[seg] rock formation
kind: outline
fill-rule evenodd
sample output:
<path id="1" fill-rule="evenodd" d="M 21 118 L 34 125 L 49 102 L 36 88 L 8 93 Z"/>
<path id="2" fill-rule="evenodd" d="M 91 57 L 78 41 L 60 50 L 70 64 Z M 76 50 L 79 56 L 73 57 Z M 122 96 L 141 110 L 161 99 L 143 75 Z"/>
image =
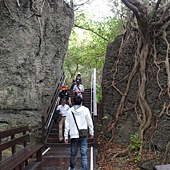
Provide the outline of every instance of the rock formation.
<path id="1" fill-rule="evenodd" d="M 137 42 L 133 36 L 129 39 L 127 43 L 122 46 L 121 47 L 123 36 L 122 34 L 115 39 L 115 41 L 109 44 L 107 49 L 105 62 L 103 71 L 102 88 L 102 94 L 103 98 L 102 102 L 103 110 L 103 129 L 106 133 L 109 127 L 115 123 L 109 134 L 105 133 L 109 137 L 113 139 L 113 141 L 126 146 L 130 144 L 130 137 L 139 131 L 140 123 L 140 119 L 144 118 L 142 114 L 141 115 L 141 110 L 137 104 L 138 102 L 137 98 L 138 94 L 138 84 L 140 80 L 139 76 L 139 72 L 138 70 L 132 79 L 128 92 L 125 94 L 125 92 L 128 82 L 129 77 L 135 62 L 134 57 L 135 51 L 137 46 Z M 159 66 L 154 65 L 152 56 L 148 57 L 146 65 L 147 80 L 146 87 L 146 99 L 151 109 L 152 113 L 151 121 L 149 126 L 144 134 L 144 149 L 163 155 L 165 153 L 166 147 L 170 139 L 170 117 L 169 102 L 170 100 L 167 93 L 167 75 L 165 65 L 160 61 L 164 61 L 167 53 L 167 49 L 166 45 L 162 39 L 157 38 L 156 42 L 157 56 Z M 123 110 L 122 112 L 118 112 L 118 109 L 121 103 L 121 98 L 125 96 L 125 100 Z M 143 169 L 148 169 L 153 168 L 154 163 L 159 160 L 157 160 L 151 165 L 151 161 L 145 164 L 140 167 L 144 166 Z M 167 157 L 166 162 L 170 162 L 170 156 L 166 155 Z M 169 43 L 170 38 L 169 33 L 167 37 Z M 116 117 L 118 118 L 115 124 Z M 146 166 L 153 166 L 148 168 Z M 139 66 L 137 69 L 139 70 Z"/>
<path id="2" fill-rule="evenodd" d="M 29 125 L 36 128 L 35 131 L 39 129 L 40 127 L 41 117 L 42 111 L 46 105 L 50 96 L 51 91 L 59 75 L 63 65 L 65 55 L 67 50 L 69 38 L 73 24 L 74 15 L 72 9 L 62 0 L 27 0 L 29 1 L 21 0 L 1 0 L 0 3 L 0 81 L 0 125 L 1 129 L 6 129 L 12 127 L 23 125 Z"/>

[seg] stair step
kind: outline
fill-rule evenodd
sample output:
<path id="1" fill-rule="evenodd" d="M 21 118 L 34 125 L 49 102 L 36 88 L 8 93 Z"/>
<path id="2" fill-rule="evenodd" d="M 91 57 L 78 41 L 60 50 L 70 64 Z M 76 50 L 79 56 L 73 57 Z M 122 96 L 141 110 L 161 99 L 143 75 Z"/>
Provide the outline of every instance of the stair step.
<path id="1" fill-rule="evenodd" d="M 59 136 L 55 134 L 49 134 L 49 137 L 47 138 L 57 138 Z"/>
<path id="2" fill-rule="evenodd" d="M 57 124 L 54 122 L 50 131 L 50 133 L 47 140 L 46 147 L 50 147 L 61 148 L 63 147 L 64 148 L 70 147 L 70 140 L 69 138 L 69 143 L 67 144 L 63 143 L 59 143 L 59 139 L 58 137 L 59 129 L 58 131 L 59 127 L 58 124 Z M 91 89 L 85 89 L 85 92 L 83 94 L 83 105 L 89 108 L 90 110 L 91 104 Z M 89 137 L 88 141 L 88 145 L 91 146 L 95 145 L 94 144 L 94 139 L 90 139 Z M 75 95 L 76 94 L 71 91 L 73 90 L 69 90 L 69 95 L 70 95 L 72 102 L 73 100 L 73 99 Z M 63 131 L 64 133 L 64 129 L 63 127 Z"/>
<path id="3" fill-rule="evenodd" d="M 63 143 L 48 143 L 47 141 L 46 146 L 46 147 L 57 148 L 69 148 L 70 147 L 70 143 L 67 144 Z"/>
<path id="4" fill-rule="evenodd" d="M 70 147 L 70 143 L 67 144 L 63 143 L 56 143 L 58 142 L 54 143 L 48 143 L 47 141 L 46 146 L 46 147 L 57 148 L 66 148 Z M 88 146 L 92 146 L 95 144 L 93 142 L 89 142 L 88 145 Z"/>
<path id="5" fill-rule="evenodd" d="M 47 141 L 49 142 L 47 143 L 52 143 L 50 142 L 55 143 L 53 142 L 59 143 L 59 138 L 57 137 L 49 137 Z M 93 143 L 95 141 L 92 139 L 88 138 L 87 142 L 88 140 L 88 143 Z M 70 139 L 68 141 L 70 144 Z"/>
<path id="6" fill-rule="evenodd" d="M 51 129 L 51 131 L 49 132 L 56 134 L 58 133 L 58 129 Z"/>

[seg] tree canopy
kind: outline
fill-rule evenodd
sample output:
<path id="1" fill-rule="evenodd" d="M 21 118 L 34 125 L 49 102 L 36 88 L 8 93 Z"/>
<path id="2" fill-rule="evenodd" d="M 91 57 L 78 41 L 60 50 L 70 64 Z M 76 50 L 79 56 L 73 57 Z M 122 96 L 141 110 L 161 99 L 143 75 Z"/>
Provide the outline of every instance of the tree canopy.
<path id="1" fill-rule="evenodd" d="M 96 21 L 91 18 L 90 18 L 88 14 L 84 13 L 84 11 L 78 12 L 75 11 L 75 22 L 74 27 L 72 31 L 71 36 L 69 41 L 69 45 L 66 57 L 65 59 L 64 68 L 65 71 L 69 76 L 67 80 L 67 84 L 72 81 L 75 77 L 76 73 L 79 71 L 82 73 L 84 81 L 83 82 L 87 88 L 90 84 L 90 79 L 91 69 L 93 68 L 97 68 L 98 75 L 98 83 L 101 84 L 101 78 L 103 66 L 105 58 L 105 54 L 108 43 L 113 41 L 116 36 L 121 33 L 122 33 L 124 21 L 119 18 L 115 17 L 107 17 L 105 18 L 101 21 L 96 20 Z"/>

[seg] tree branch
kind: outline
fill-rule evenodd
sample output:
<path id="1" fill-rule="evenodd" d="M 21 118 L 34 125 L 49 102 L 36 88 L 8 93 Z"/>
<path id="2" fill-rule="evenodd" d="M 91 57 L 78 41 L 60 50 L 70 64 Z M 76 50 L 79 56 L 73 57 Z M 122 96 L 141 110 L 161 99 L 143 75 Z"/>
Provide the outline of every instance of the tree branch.
<path id="1" fill-rule="evenodd" d="M 78 10 L 80 7 L 89 2 L 89 0 L 86 1 L 80 4 L 76 5 L 77 8 L 74 7 L 74 11 Z M 74 5 L 73 4 L 73 6 L 74 6 Z"/>
<path id="2" fill-rule="evenodd" d="M 161 23 L 164 19 L 167 13 L 170 8 L 170 2 L 165 9 L 163 14 L 160 20 Z"/>
<path id="3" fill-rule="evenodd" d="M 155 6 L 154 11 L 158 11 L 156 10 L 158 9 L 160 4 L 162 0 L 158 0 Z"/>
<path id="4" fill-rule="evenodd" d="M 165 18 L 167 13 L 168 13 L 169 8 L 170 10 L 170 2 L 166 7 L 162 15 L 162 16 L 159 21 L 155 22 L 154 21 L 151 25 L 151 27 L 156 26 L 161 26 L 163 23 L 164 18 L 165 20 L 169 20 L 169 16 L 166 18 Z"/>
<path id="5" fill-rule="evenodd" d="M 93 30 L 89 28 L 86 28 L 82 26 L 79 26 L 75 24 L 74 26 L 85 30 L 90 31 L 95 34 L 97 35 L 104 40 L 108 42 L 110 41 Z"/>
<path id="6" fill-rule="evenodd" d="M 137 7 L 132 4 L 133 3 L 129 1 L 131 0 L 122 0 L 122 1 L 128 8 L 132 10 L 137 17 L 141 16 L 139 15 L 139 11 Z M 135 3 L 138 3 L 136 0 Z"/>

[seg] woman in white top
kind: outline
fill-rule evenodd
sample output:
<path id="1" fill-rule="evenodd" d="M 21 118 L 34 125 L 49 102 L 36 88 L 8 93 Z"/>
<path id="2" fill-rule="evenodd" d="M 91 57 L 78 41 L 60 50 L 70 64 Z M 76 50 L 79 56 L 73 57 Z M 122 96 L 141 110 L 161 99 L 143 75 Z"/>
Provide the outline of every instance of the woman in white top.
<path id="1" fill-rule="evenodd" d="M 83 97 L 82 94 L 84 91 L 84 87 L 81 83 L 80 85 L 80 81 L 78 80 L 77 79 L 76 84 L 75 86 L 74 84 L 73 91 L 75 94 L 75 96 L 78 96 Z"/>
<path id="2" fill-rule="evenodd" d="M 64 142 L 63 137 L 63 133 L 62 132 L 63 126 L 65 122 L 65 117 L 66 119 L 67 112 L 69 109 L 70 108 L 69 105 L 66 104 L 66 100 L 63 98 L 61 101 L 61 106 L 60 104 L 57 108 L 57 110 L 61 111 L 58 113 L 62 116 L 60 121 L 59 124 L 59 142 Z"/>

